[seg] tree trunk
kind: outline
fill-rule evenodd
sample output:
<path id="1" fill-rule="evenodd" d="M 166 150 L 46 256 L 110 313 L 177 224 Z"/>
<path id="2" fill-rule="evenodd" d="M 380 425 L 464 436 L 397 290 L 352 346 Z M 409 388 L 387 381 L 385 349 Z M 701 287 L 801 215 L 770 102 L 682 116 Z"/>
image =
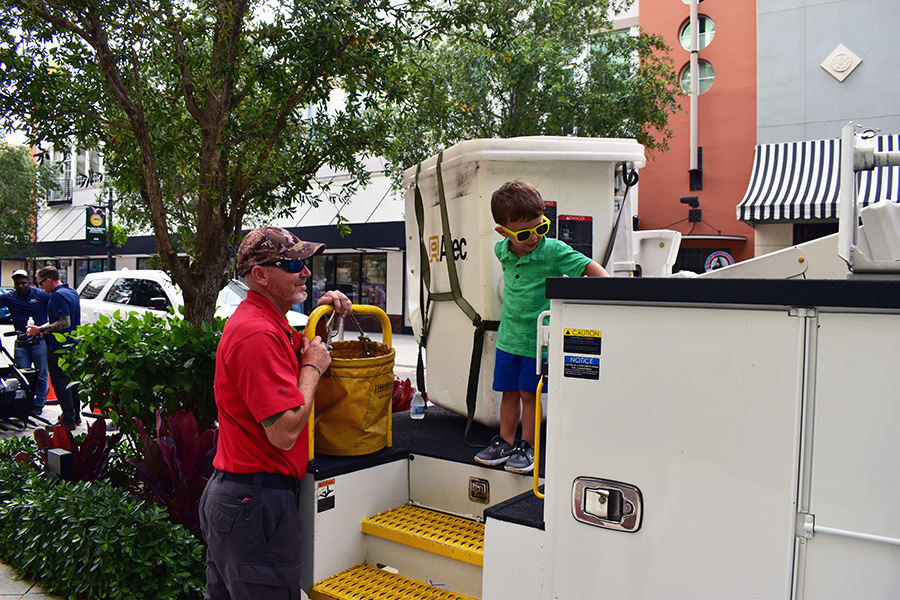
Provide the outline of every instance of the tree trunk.
<path id="1" fill-rule="evenodd" d="M 180 285 L 183 293 L 185 304 L 185 310 L 184 319 L 198 327 L 201 323 L 212 321 L 216 307 L 216 300 L 223 283 L 222 273 L 224 269 L 224 261 L 215 261 L 219 263 L 218 268 L 212 265 L 207 265 L 205 269 L 189 278 L 189 280 Z"/>

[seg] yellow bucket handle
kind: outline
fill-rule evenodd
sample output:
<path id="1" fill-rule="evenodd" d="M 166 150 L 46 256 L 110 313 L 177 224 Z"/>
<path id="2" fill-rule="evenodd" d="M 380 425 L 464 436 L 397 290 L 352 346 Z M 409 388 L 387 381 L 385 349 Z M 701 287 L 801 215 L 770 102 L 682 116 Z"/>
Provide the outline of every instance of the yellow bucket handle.
<path id="1" fill-rule="evenodd" d="M 390 321 L 385 312 L 377 306 L 352 304 L 350 313 L 357 314 L 374 315 L 380 320 L 382 330 L 383 343 L 390 348 L 392 340 L 392 329 Z M 310 315 L 303 334 L 311 341 L 315 338 L 317 325 L 320 319 L 334 311 L 334 307 L 329 304 L 323 304 L 314 309 Z M 314 460 L 314 439 L 315 409 L 313 404 L 308 417 L 309 451 L 309 460 Z M 388 439 L 388 444 L 391 445 L 391 433 L 389 428 Z"/>
<path id="2" fill-rule="evenodd" d="M 350 313 L 356 315 L 373 315 L 377 317 L 381 323 L 382 329 L 383 343 L 388 346 L 391 346 L 392 338 L 392 327 L 389 319 L 385 312 L 377 306 L 352 304 Z M 304 334 L 310 341 L 316 336 L 315 332 L 320 319 L 334 311 L 334 307 L 328 303 L 317 307 L 310 315 Z"/>

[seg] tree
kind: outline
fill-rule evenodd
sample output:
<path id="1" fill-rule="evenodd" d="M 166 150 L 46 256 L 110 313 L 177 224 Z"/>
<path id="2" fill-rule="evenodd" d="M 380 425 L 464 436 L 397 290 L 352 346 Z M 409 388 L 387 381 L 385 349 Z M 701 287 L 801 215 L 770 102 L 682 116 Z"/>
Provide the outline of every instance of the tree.
<path id="1" fill-rule="evenodd" d="M 186 319 L 195 324 L 212 319 L 216 296 L 246 225 L 293 211 L 300 202 L 318 203 L 322 190 L 312 178 L 324 164 L 348 172 L 357 184 L 367 181 L 363 161 L 367 155 L 386 155 L 399 166 L 409 166 L 443 146 L 468 137 L 529 134 L 640 135 L 648 125 L 664 128 L 666 112 L 672 105 L 665 62 L 655 54 L 663 47 L 655 37 L 624 38 L 621 44 L 604 35 L 606 1 L 577 0 L 121 0 L 0 0 L 0 125 L 23 122 L 31 142 L 99 148 L 104 157 L 109 181 L 119 194 L 118 222 L 150 225 L 164 265 L 184 292 Z M 338 202 L 354 192 L 351 185 L 334 190 Z"/>
<path id="2" fill-rule="evenodd" d="M 452 144 L 466 139 L 539 135 L 572 135 L 594 137 L 633 137 L 652 150 L 665 150 L 672 133 L 667 127 L 668 115 L 677 111 L 680 92 L 667 45 L 661 37 L 640 32 L 613 32 L 610 13 L 625 9 L 629 3 L 592 0 L 509 0 L 485 3 L 481 21 L 489 26 L 459 31 L 432 45 L 405 48 L 404 60 L 407 68 L 419 72 L 408 102 L 418 110 L 397 110 L 391 117 L 395 126 L 394 144 L 387 157 L 397 168 L 412 165 Z"/>
<path id="3" fill-rule="evenodd" d="M 152 228 L 160 257 L 185 295 L 185 318 L 195 324 L 212 319 L 215 301 L 246 221 L 287 212 L 299 201 L 318 202 L 312 177 L 323 164 L 348 171 L 360 182 L 366 179 L 361 157 L 378 151 L 386 135 L 386 121 L 369 117 L 365 111 L 378 111 L 398 100 L 404 89 L 403 73 L 395 67 L 402 43 L 432 30 L 420 24 L 430 13 L 413 0 L 404 4 L 387 0 L 271 0 L 267 1 L 235 0 L 0 0 L 0 122 L 24 122 L 30 140 L 66 147 L 73 141 L 102 150 L 112 184 L 122 197 L 118 214 L 131 222 L 145 222 Z M 179 259 L 179 248 L 189 255 L 189 261 Z M 443 12 L 431 13 L 449 24 Z M 331 102 L 339 89 L 339 104 Z"/>
<path id="4" fill-rule="evenodd" d="M 2 240 L 0 244 L 0 258 L 5 258 L 18 252 L 27 251 L 33 241 L 37 211 L 37 198 L 49 187 L 49 171 L 45 165 L 37 165 L 32 159 L 31 152 L 24 146 L 12 146 L 4 142 L 0 142 L 0 229 Z"/>

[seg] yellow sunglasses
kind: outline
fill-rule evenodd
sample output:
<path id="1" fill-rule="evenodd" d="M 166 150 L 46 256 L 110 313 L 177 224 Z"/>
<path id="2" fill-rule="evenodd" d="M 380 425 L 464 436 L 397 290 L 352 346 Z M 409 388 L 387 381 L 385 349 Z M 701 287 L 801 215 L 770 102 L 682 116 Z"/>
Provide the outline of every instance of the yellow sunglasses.
<path id="1" fill-rule="evenodd" d="M 524 229 L 517 231 L 513 231 L 499 224 L 500 228 L 514 237 L 518 242 L 523 243 L 529 240 L 532 236 L 532 234 L 542 237 L 548 233 L 552 222 L 544 215 L 540 224 L 532 228 Z"/>

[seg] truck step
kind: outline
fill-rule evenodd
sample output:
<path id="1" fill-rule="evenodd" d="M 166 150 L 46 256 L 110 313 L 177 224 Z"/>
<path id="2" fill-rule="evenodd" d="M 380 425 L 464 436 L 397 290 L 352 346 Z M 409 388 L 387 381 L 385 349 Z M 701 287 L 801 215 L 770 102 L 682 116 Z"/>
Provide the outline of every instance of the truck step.
<path id="1" fill-rule="evenodd" d="M 313 586 L 309 593 L 309 600 L 474 600 L 469 597 L 448 591 L 371 566 L 364 564 L 360 564 L 321 581 Z"/>
<path id="2" fill-rule="evenodd" d="M 362 532 L 436 554 L 456 559 L 479 567 L 483 565 L 484 525 L 474 520 L 447 514 L 414 505 L 408 504 L 375 515 L 362 521 Z"/>

